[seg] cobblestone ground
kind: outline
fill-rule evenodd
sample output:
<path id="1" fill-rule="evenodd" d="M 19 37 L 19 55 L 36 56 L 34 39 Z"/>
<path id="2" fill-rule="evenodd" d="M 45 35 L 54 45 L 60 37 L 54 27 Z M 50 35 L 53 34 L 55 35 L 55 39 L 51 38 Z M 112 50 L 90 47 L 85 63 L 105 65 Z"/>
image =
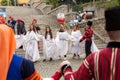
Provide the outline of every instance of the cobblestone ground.
<path id="1" fill-rule="evenodd" d="M 34 63 L 36 68 L 39 72 L 44 78 L 49 77 L 54 74 L 57 69 L 59 64 L 63 61 L 62 59 L 58 60 L 54 60 L 50 62 L 50 61 L 43 62 L 42 59 L 43 61 L 43 55 L 41 54 L 40 53 L 41 57 L 40 61 L 39 61 L 35 63 Z M 71 62 L 73 70 L 74 70 L 78 69 L 81 64 L 81 63 L 84 59 L 84 54 L 82 54 L 80 59 L 77 60 L 73 59 L 72 60 L 72 55 L 70 54 L 67 55 L 67 60 L 69 60 Z M 19 49 L 20 50 L 16 50 L 16 53 L 23 56 L 24 57 L 25 52 L 23 50 Z M 63 80 L 63 78 L 61 79 Z"/>

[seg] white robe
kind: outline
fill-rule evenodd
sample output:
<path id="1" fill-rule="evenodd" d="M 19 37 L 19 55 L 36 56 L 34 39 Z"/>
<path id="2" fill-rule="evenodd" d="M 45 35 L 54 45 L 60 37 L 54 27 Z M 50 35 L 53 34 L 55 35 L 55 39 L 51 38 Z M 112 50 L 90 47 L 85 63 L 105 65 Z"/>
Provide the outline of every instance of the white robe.
<path id="1" fill-rule="evenodd" d="M 37 43 L 39 40 L 39 38 L 37 34 L 33 31 L 29 32 L 28 32 L 26 36 L 26 43 L 27 41 L 26 47 L 26 51 L 25 58 L 32 60 L 34 62 L 40 59 L 40 57 L 38 47 L 38 43 Z"/>
<path id="2" fill-rule="evenodd" d="M 76 31 L 72 31 L 71 35 L 71 39 L 72 43 L 70 52 L 73 54 L 80 55 L 82 46 L 82 43 L 79 42 L 80 38 L 81 40 L 82 35 L 80 31 L 78 30 Z"/>
<path id="3" fill-rule="evenodd" d="M 56 41 L 56 45 L 57 49 L 56 48 L 57 52 L 56 53 L 58 54 L 54 54 L 57 56 L 55 57 L 61 56 L 62 57 L 67 54 L 68 48 L 68 41 L 70 38 L 70 36 L 67 32 L 68 31 L 63 32 L 57 32 L 57 35 L 55 41 Z"/>
<path id="4" fill-rule="evenodd" d="M 47 36 L 47 39 L 44 38 L 43 41 L 43 48 L 44 58 L 47 59 L 53 58 L 55 53 L 55 43 L 54 39 L 51 39 L 49 33 Z"/>
<path id="5" fill-rule="evenodd" d="M 16 49 L 20 49 L 18 48 L 20 47 L 24 44 L 25 38 L 25 36 L 23 35 L 15 35 L 16 43 Z"/>
<path id="6" fill-rule="evenodd" d="M 92 38 L 91 50 L 91 52 L 95 52 L 99 51 L 99 50 L 96 45 L 94 41 L 94 35 Z"/>

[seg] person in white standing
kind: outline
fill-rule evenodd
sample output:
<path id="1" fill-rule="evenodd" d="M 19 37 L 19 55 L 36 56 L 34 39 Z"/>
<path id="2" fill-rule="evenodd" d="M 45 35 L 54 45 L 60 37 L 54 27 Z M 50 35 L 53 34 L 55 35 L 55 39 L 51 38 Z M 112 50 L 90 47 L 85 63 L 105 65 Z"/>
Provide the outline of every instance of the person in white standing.
<path id="1" fill-rule="evenodd" d="M 50 27 L 48 26 L 47 26 L 45 31 L 45 35 L 43 41 L 43 48 L 44 56 L 44 60 L 42 61 L 46 61 L 48 58 L 51 62 L 53 59 L 53 58 L 55 51 L 55 43 L 53 37 L 52 31 Z"/>
<path id="2" fill-rule="evenodd" d="M 73 58 L 76 59 L 78 59 L 80 55 L 81 51 L 82 44 L 80 43 L 79 42 L 80 38 L 81 40 L 82 35 L 78 27 L 78 25 L 74 25 L 71 35 L 71 39 L 72 43 L 71 48 L 71 53 L 73 54 Z"/>
<path id="3" fill-rule="evenodd" d="M 65 26 L 64 25 L 60 25 L 60 29 L 57 33 L 56 39 L 57 51 L 57 55 L 60 57 L 64 57 L 65 60 L 67 56 L 66 55 L 68 51 L 68 40 L 70 39 L 70 35 L 68 33 L 65 29 Z"/>
<path id="4" fill-rule="evenodd" d="M 27 44 L 26 47 L 26 51 L 25 58 L 32 60 L 34 62 L 38 61 L 40 58 L 38 47 L 38 43 L 36 43 L 40 40 L 37 34 L 36 33 L 36 29 L 32 26 L 34 25 L 30 25 L 30 28 L 28 32 L 27 31 L 26 40 Z"/>

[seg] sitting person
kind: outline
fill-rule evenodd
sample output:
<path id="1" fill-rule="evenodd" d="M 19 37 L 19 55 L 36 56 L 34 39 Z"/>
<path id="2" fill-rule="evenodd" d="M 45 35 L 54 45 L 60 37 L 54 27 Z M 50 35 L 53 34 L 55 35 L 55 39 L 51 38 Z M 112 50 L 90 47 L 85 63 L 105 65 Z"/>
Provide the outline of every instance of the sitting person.
<path id="1" fill-rule="evenodd" d="M 74 72 L 72 70 L 72 66 L 71 68 L 70 62 L 66 61 L 62 62 L 59 67 L 57 72 L 52 76 L 52 79 L 57 80 L 59 80 L 62 75 L 64 76 L 64 80 L 94 80 L 92 79 L 97 80 L 120 80 L 120 68 L 119 70 L 120 64 L 120 7 L 113 7 L 115 8 L 111 8 L 105 11 L 106 28 L 105 26 L 105 28 L 109 36 L 110 40 L 110 41 L 105 49 L 101 50 L 97 52 L 95 53 L 97 54 L 92 53 L 86 58 L 78 70 Z"/>
<path id="2" fill-rule="evenodd" d="M 0 80 L 42 80 L 42 78 L 39 74 L 35 69 L 34 64 L 32 62 L 21 57 L 16 54 L 15 55 L 16 43 L 14 36 L 13 30 L 11 28 L 4 24 L 6 22 L 4 21 L 2 22 L 0 21 L 1 22 L 0 27 Z M 0 19 L 1 21 L 1 17 Z"/>

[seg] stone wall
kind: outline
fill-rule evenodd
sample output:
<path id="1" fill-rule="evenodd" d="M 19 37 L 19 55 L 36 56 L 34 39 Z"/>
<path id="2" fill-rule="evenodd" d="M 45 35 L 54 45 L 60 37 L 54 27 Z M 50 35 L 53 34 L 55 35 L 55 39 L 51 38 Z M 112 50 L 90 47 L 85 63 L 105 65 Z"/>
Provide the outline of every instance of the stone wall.
<path id="1" fill-rule="evenodd" d="M 41 10 L 46 6 L 46 2 L 43 2 L 39 3 L 39 4 L 36 8 Z"/>
<path id="2" fill-rule="evenodd" d="M 16 20 L 19 19 L 21 19 L 25 21 L 26 27 L 30 27 L 29 26 L 31 23 L 32 19 L 37 19 L 38 20 L 38 24 L 41 26 L 45 27 L 47 25 L 54 26 L 52 27 L 57 27 L 58 25 L 57 21 L 56 20 L 56 16 L 52 15 L 43 15 L 43 13 L 39 12 L 41 11 L 34 8 L 26 7 L 21 7 L 23 6 L 19 7 L 3 7 L 6 8 L 7 15 L 7 19 L 8 21 L 8 17 L 11 16 Z"/>
<path id="3" fill-rule="evenodd" d="M 65 14 L 65 18 L 66 18 L 65 22 L 67 26 L 71 25 L 69 24 L 70 20 L 72 20 L 76 19 L 77 13 L 78 12 L 72 12 Z"/>
<path id="4" fill-rule="evenodd" d="M 92 11 L 90 10 L 95 11 L 95 17 L 100 18 L 104 18 L 104 14 L 105 8 L 104 10 L 103 6 L 95 6 L 91 4 L 83 8 L 83 10 L 87 10 L 90 11 L 88 10 Z"/>
<path id="5" fill-rule="evenodd" d="M 53 5 L 47 5 L 41 10 L 45 13 L 43 14 L 48 14 L 49 11 L 50 13 L 52 6 Z"/>
<path id="6" fill-rule="evenodd" d="M 51 26 L 52 27 L 58 27 L 58 24 L 56 20 L 56 16 L 52 15 L 53 16 L 45 15 L 33 15 L 32 17 L 38 20 L 38 24 L 44 27 L 47 25 Z"/>
<path id="7" fill-rule="evenodd" d="M 58 13 L 62 13 L 66 14 L 68 11 L 67 5 L 62 5 L 58 7 L 54 9 L 53 8 L 50 12 L 46 13 L 49 15 L 57 15 Z"/>
<path id="8" fill-rule="evenodd" d="M 3 8 L 6 8 L 7 16 L 28 16 L 33 14 L 36 15 L 41 14 L 43 13 L 39 10 L 32 8 L 28 7 L 16 6 L 17 7 L 11 6 L 3 6 Z"/>
<path id="9" fill-rule="evenodd" d="M 40 5 L 38 4 L 42 1 L 40 0 L 29 0 L 29 3 L 28 4 L 32 7 L 36 7 L 38 5 Z"/>

